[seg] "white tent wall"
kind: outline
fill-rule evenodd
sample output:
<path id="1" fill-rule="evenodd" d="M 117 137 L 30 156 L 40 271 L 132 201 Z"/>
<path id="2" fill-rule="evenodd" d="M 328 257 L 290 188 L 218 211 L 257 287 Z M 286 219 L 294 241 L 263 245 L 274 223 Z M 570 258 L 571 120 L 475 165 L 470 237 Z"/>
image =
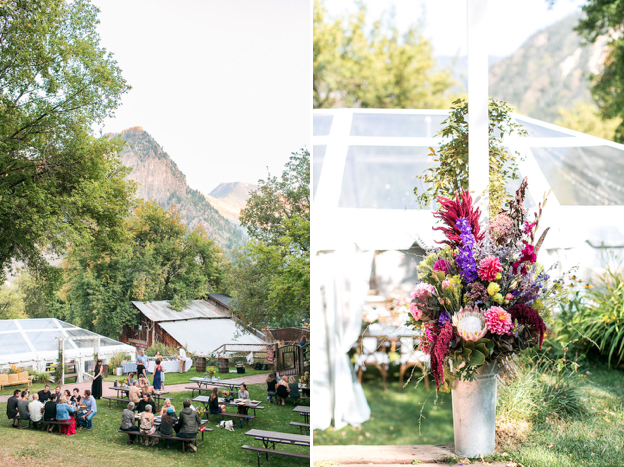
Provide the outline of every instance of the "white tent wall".
<path id="1" fill-rule="evenodd" d="M 337 430 L 349 424 L 356 426 L 370 419 L 370 411 L 362 387 L 355 379 L 348 353 L 352 346 L 358 339 L 361 329 L 363 305 L 369 284 L 373 252 L 360 250 L 354 245 L 348 245 L 338 250 L 318 252 L 313 258 L 314 275 L 313 275 L 311 304 L 314 322 L 314 337 L 312 341 L 316 364 L 312 367 L 313 393 L 312 400 L 322 402 L 314 404 L 313 429 L 326 429 L 332 424 Z"/>

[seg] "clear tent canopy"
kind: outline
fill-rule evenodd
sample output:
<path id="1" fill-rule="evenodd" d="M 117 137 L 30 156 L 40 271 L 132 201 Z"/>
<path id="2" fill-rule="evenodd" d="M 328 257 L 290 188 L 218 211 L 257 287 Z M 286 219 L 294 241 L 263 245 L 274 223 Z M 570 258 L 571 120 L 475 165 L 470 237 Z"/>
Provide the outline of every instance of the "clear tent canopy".
<path id="1" fill-rule="evenodd" d="M 65 358 L 70 359 L 82 357 L 92 357 L 98 350 L 100 358 L 106 359 L 117 352 L 134 353 L 134 348 L 130 346 L 54 318 L 43 318 L 39 319 L 24 319 L 0 320 L 0 366 L 15 364 L 19 366 L 39 368 L 47 362 L 54 362 L 58 359 L 59 339 L 64 340 Z"/>
<path id="2" fill-rule="evenodd" d="M 313 111 L 313 200 L 316 216 L 313 226 L 317 250 L 335 250 L 342 244 L 353 242 L 362 250 L 408 250 L 414 243 L 423 248 L 434 246 L 437 238 L 431 228 L 434 224 L 431 205 L 422 210 L 415 201 L 414 187 L 423 188 L 415 177 L 431 166 L 430 148 L 437 149 L 442 139 L 435 136 L 448 114 L 446 110 L 327 109 Z M 624 245 L 624 213 L 624 145 L 591 136 L 516 114 L 511 115 L 529 134 L 525 137 L 510 136 L 504 142 L 508 149 L 520 155 L 519 167 L 521 178 L 527 176 L 529 183 L 526 205 L 533 212 L 545 194 L 550 193 L 541 225 L 552 227 L 544 246 L 551 260 L 559 262 L 565 269 L 578 263 L 591 270 L 602 266 L 603 247 L 619 253 Z M 520 181 L 508 185 L 508 192 L 514 192 Z"/>

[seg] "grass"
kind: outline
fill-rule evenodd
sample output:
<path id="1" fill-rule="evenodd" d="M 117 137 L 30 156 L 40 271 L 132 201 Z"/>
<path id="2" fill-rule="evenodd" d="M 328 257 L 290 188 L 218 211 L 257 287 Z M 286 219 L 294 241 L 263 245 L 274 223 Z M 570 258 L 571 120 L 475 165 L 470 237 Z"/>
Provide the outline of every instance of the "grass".
<path id="1" fill-rule="evenodd" d="M 194 367 L 191 370 L 183 374 L 177 373 L 166 373 L 165 378 L 165 386 L 168 385 L 189 383 L 189 386 L 195 384 L 189 382 L 189 379 L 193 377 L 205 377 L 205 372 L 201 373 L 197 372 Z M 259 374 L 267 374 L 270 372 L 265 370 L 263 371 L 256 370 L 249 368 L 245 368 L 245 374 L 231 373 L 217 373 L 216 377 L 223 379 L 244 378 L 248 376 Z M 122 376 L 110 375 L 103 380 L 106 382 L 112 382 L 127 376 L 127 375 Z M 150 382 L 152 381 L 152 375 L 148 374 Z"/>
<path id="2" fill-rule="evenodd" d="M 183 453 L 181 443 L 174 443 L 171 449 L 166 449 L 163 441 L 159 447 L 147 447 L 140 445 L 127 445 L 128 436 L 117 432 L 121 420 L 122 404 L 108 408 L 108 402 L 102 399 L 99 403 L 93 430 L 78 430 L 77 435 L 67 437 L 29 429 L 18 430 L 10 428 L 10 423 L 5 417 L 0 427 L 0 458 L 9 464 L 12 460 L 20 465 L 47 466 L 80 466 L 91 465 L 115 467 L 129 463 L 133 465 L 156 465 L 179 466 L 212 465 L 231 467 L 258 465 L 255 453 L 240 449 L 243 444 L 261 446 L 261 442 L 244 435 L 251 428 L 299 434 L 299 429 L 288 424 L 292 421 L 302 422 L 302 418 L 291 410 L 295 407 L 291 402 L 285 406 L 263 403 L 265 410 L 257 411 L 257 418 L 242 429 L 238 428 L 232 433 L 217 427 L 218 419 L 212 417 L 207 426 L 215 430 L 205 434 L 205 443 L 200 446 L 197 453 Z M 250 396 L 254 399 L 266 401 L 266 388 L 265 384 L 249 385 Z M 306 466 L 310 463 L 303 460 L 277 457 L 270 462 L 275 465 L 283 465 L 284 459 L 291 466 Z M 189 391 L 172 394 L 172 403 L 179 411 L 182 407 L 183 399 L 191 396 Z M 309 448 L 282 445 L 279 449 L 309 453 Z M 6 413 L 6 404 L 0 404 L 2 414 Z"/>
<path id="3" fill-rule="evenodd" d="M 484 459 L 489 462 L 502 461 L 519 463 L 525 467 L 613 467 L 623 465 L 622 456 L 624 449 L 624 370 L 609 368 L 606 363 L 590 360 L 581 366 L 579 387 L 586 411 L 582 416 L 541 416 L 524 420 L 520 418 L 497 428 L 497 454 Z M 340 430 L 314 431 L 314 445 L 343 444 L 366 444 L 377 445 L 400 444 L 453 444 L 452 412 L 449 394 L 441 394 L 436 409 L 433 404 L 434 396 L 426 392 L 422 384 L 418 387 L 397 391 L 398 381 L 397 372 L 392 369 L 387 392 L 383 393 L 381 379 L 376 370 L 370 369 L 365 373 L 363 385 L 371 410 L 371 419 L 358 428 L 348 426 Z M 418 421 L 421 405 L 429 397 L 429 401 L 424 409 L 420 435 L 418 431 Z M 447 463 L 457 463 L 461 459 L 449 458 Z"/>

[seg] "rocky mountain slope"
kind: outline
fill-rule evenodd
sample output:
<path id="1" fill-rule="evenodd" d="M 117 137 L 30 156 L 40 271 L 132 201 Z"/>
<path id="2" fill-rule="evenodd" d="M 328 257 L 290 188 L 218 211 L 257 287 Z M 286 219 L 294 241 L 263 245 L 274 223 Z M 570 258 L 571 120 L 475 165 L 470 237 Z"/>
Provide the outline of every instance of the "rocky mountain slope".
<path id="1" fill-rule="evenodd" d="M 245 207 L 250 192 L 256 190 L 259 186 L 243 182 L 231 182 L 229 183 L 221 183 L 207 195 L 205 195 L 206 200 L 224 217 L 237 225 L 240 225 L 239 216 L 241 209 Z"/>
<path id="2" fill-rule="evenodd" d="M 127 176 L 139 183 L 137 197 L 144 199 L 152 199 L 165 209 L 174 204 L 177 206 L 188 226 L 192 229 L 202 224 L 211 238 L 214 238 L 221 247 L 226 250 L 240 246 L 246 243 L 246 238 L 242 230 L 222 216 L 206 199 L 198 190 L 191 189 L 187 184 L 186 177 L 180 170 L 172 159 L 150 135 L 140 127 L 134 127 L 122 132 L 119 136 L 128 143 L 120 154 L 121 159 L 123 164 L 132 168 L 132 172 Z"/>
<path id="3" fill-rule="evenodd" d="M 508 102 L 522 114 L 549 122 L 557 120 L 559 108 L 570 108 L 578 101 L 591 101 L 588 78 L 590 74 L 599 72 L 605 57 L 606 38 L 600 38 L 593 44 L 583 45 L 581 39 L 573 29 L 578 23 L 580 12 L 569 16 L 549 27 L 537 32 L 525 42 L 521 48 L 510 56 L 491 66 L 489 76 L 490 97 Z"/>

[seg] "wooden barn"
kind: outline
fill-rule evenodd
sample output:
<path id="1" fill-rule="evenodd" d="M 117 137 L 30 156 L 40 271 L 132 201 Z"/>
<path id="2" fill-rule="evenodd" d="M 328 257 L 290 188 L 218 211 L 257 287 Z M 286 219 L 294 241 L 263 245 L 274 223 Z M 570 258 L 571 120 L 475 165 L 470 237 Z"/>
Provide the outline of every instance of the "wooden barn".
<path id="1" fill-rule="evenodd" d="M 135 326 L 124 325 L 119 340 L 139 348 L 147 348 L 158 342 L 178 348 L 183 347 L 196 354 L 209 354 L 223 344 L 237 343 L 244 344 L 261 344 L 265 342 L 264 335 L 259 332 L 242 334 L 240 328 L 236 326 L 236 318 L 231 315 L 227 304 L 231 298 L 224 294 L 211 294 L 207 300 L 193 300 L 181 311 L 172 310 L 167 301 L 140 302 L 136 301 L 131 302 L 139 312 L 139 318 Z"/>

